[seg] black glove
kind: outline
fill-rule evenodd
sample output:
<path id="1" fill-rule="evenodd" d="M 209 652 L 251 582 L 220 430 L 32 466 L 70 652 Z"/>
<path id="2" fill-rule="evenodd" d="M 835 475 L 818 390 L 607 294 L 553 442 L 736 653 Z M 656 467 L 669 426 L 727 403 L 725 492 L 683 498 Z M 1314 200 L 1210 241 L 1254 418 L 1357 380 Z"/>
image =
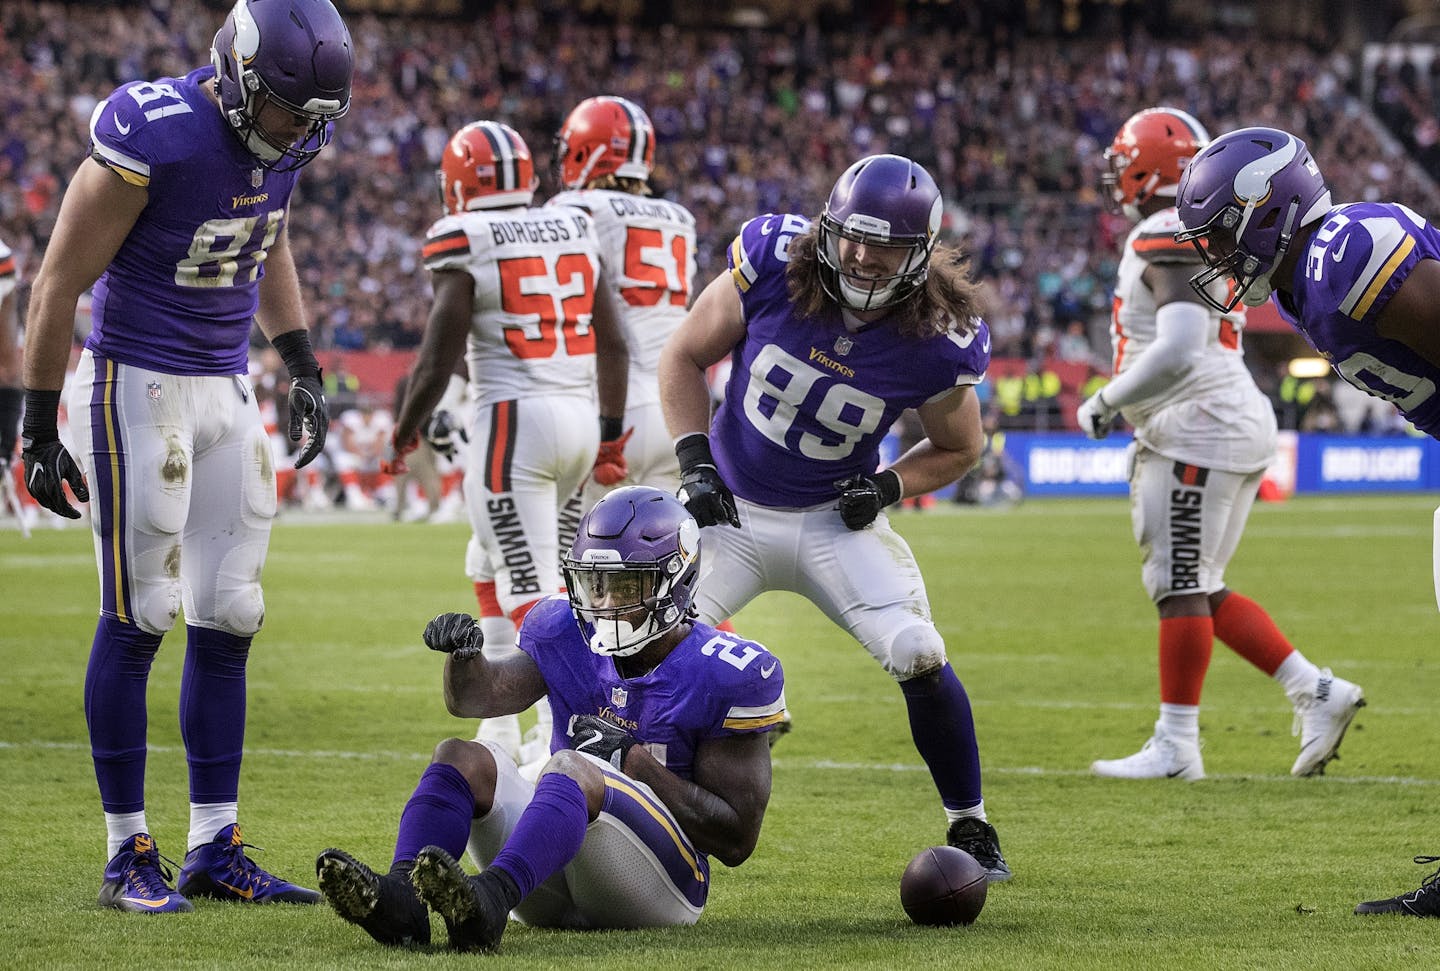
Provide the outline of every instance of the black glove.
<path id="1" fill-rule="evenodd" d="M 66 518 L 78 519 L 82 514 L 70 505 L 62 487 L 67 482 L 78 501 L 88 502 L 89 494 L 80 469 L 58 438 L 57 417 L 60 391 L 27 390 L 25 400 L 26 406 L 22 439 L 22 460 L 24 464 L 26 486 L 32 497 L 44 507 Z"/>
<path id="2" fill-rule="evenodd" d="M 297 457 L 294 466 L 297 470 L 310 463 L 323 449 L 328 431 L 329 417 L 328 405 L 324 394 L 322 371 L 312 352 L 307 330 L 301 328 L 277 335 L 271 342 L 284 361 L 291 379 L 288 397 L 290 412 L 288 432 L 290 440 L 297 443 L 301 441 L 303 432 L 309 439 Z"/>
<path id="3" fill-rule="evenodd" d="M 453 414 L 447 410 L 441 409 L 434 411 L 423 432 L 424 437 L 435 452 L 448 459 L 454 459 L 459 443 L 468 443 L 468 436 L 462 423 L 458 422 Z"/>
<path id="4" fill-rule="evenodd" d="M 567 735 L 571 738 L 573 749 L 596 757 L 608 762 L 615 768 L 623 771 L 625 758 L 631 748 L 638 744 L 638 740 L 628 731 L 596 715 L 573 715 L 567 727 Z"/>
<path id="5" fill-rule="evenodd" d="M 740 523 L 733 495 L 718 473 L 708 443 L 708 436 L 703 433 L 693 433 L 682 438 L 676 445 L 675 449 L 682 473 L 678 496 L 701 527 L 719 524 L 724 522 L 739 529 Z"/>
<path id="6" fill-rule="evenodd" d="M 846 526 L 853 531 L 868 527 L 877 517 L 883 508 L 896 502 L 901 498 L 901 483 L 899 474 L 890 469 L 872 474 L 859 474 L 834 483 L 840 494 L 837 507 Z"/>
<path id="7" fill-rule="evenodd" d="M 288 396 L 290 410 L 289 437 L 292 442 L 301 442 L 303 432 L 309 438 L 293 465 L 297 469 L 302 468 L 318 456 L 323 449 L 328 431 L 329 418 L 328 405 L 324 394 L 319 371 L 314 376 L 304 375 L 292 378 Z"/>
<path id="8" fill-rule="evenodd" d="M 423 633 L 423 640 L 430 649 L 449 654 L 455 661 L 469 661 L 480 655 L 483 647 L 483 636 L 478 623 L 471 615 L 460 613 L 444 613 L 429 621 Z"/>

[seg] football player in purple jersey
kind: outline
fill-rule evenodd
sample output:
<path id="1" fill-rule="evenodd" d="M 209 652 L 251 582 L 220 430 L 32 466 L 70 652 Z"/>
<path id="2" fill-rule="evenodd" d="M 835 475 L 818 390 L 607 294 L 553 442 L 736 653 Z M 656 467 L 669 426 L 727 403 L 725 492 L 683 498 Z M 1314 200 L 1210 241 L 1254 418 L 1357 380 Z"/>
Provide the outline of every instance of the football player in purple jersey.
<path id="1" fill-rule="evenodd" d="M 784 676 L 777 659 L 763 647 L 695 620 L 694 604 L 701 577 L 702 530 L 678 498 L 648 486 L 627 486 L 608 493 L 583 517 L 563 563 L 569 594 L 544 598 L 524 616 L 515 652 L 487 657 L 479 625 L 469 614 L 446 613 L 430 621 L 423 634 L 428 647 L 446 653 L 444 688 L 448 710 L 458 717 L 490 717 L 518 712 L 547 696 L 554 714 L 553 753 L 531 784 L 497 742 L 453 738 L 440 742 L 401 816 L 390 870 L 381 875 L 340 849 L 325 850 L 316 860 L 324 897 L 338 914 L 386 945 L 426 944 L 431 936 L 427 906 L 443 916 L 452 949 L 495 951 L 511 914 L 527 925 L 562 928 L 645 928 L 694 924 L 704 908 L 710 885 L 710 856 L 734 868 L 755 850 L 772 783 L 767 734 L 785 715 Z M 467 851 L 483 872 L 470 877 L 456 861 Z"/>
<path id="2" fill-rule="evenodd" d="M 817 222 L 798 214 L 769 214 L 747 221 L 729 249 L 729 269 L 708 284 L 662 352 L 660 370 L 662 403 L 682 471 L 680 495 L 704 529 L 712 571 L 697 602 L 700 618 L 711 624 L 731 617 L 762 591 L 783 589 L 802 594 L 863 645 L 901 687 L 916 747 L 929 768 L 948 820 L 947 841 L 975 855 L 995 881 L 1011 876 L 982 800 L 980 762 L 969 697 L 947 660 L 945 643 L 934 625 L 920 570 L 910 549 L 891 527 L 883 510 L 907 495 L 924 495 L 960 478 L 979 460 L 984 440 L 975 386 L 989 364 L 989 330 L 977 314 L 975 287 L 957 250 L 937 244 L 942 215 L 941 193 L 924 167 L 897 155 L 875 155 L 857 161 L 839 177 Z M 885 469 L 879 469 L 879 444 L 906 408 L 916 409 L 926 436 Z M 728 356 L 734 363 L 713 421 L 704 371 Z"/>
<path id="3" fill-rule="evenodd" d="M 1204 300 L 1223 311 L 1241 302 L 1253 307 L 1272 299 L 1279 312 L 1348 383 L 1395 406 L 1419 431 L 1440 439 L 1440 328 L 1435 325 L 1434 308 L 1440 300 L 1440 230 L 1402 203 L 1363 202 L 1335 205 L 1306 143 L 1285 131 L 1259 127 L 1235 130 L 1213 141 L 1185 170 L 1178 190 L 1177 209 L 1182 228 L 1175 239 L 1193 244 L 1208 265 L 1191 281 Z M 1436 509 L 1434 571 L 1437 606 L 1440 602 L 1440 511 Z M 1232 283 L 1226 298 L 1218 299 L 1207 287 L 1218 278 Z"/>
<path id="4" fill-rule="evenodd" d="M 1253 126 L 1229 132 L 1195 155 L 1180 179 L 1176 206 L 1182 228 L 1176 242 L 1192 242 L 1207 265 L 1191 282 L 1202 298 L 1223 312 L 1242 302 L 1254 308 L 1272 299 L 1280 313 L 1348 383 L 1391 403 L 1420 431 L 1440 439 L 1440 331 L 1433 312 L 1440 301 L 1440 229 L 1400 203 L 1335 203 L 1305 142 L 1286 131 Z M 1433 875 L 1420 889 L 1396 898 L 1359 904 L 1357 912 L 1440 916 L 1440 890 Z M 1440 512 L 1435 517 L 1435 587 L 1440 604 Z M 1222 300 L 1208 286 L 1218 279 L 1233 284 Z M 1417 862 L 1434 862 L 1434 857 L 1417 857 Z"/>
<path id="5" fill-rule="evenodd" d="M 1332 203 L 1329 189 L 1303 140 L 1273 128 L 1247 128 L 1224 134 L 1196 155 L 1181 177 L 1176 204 L 1182 229 L 1175 240 L 1193 243 L 1208 266 L 1191 281 L 1203 300 L 1224 312 L 1242 302 L 1254 308 L 1273 298 L 1278 311 L 1351 385 L 1395 405 L 1419 431 L 1440 438 L 1440 327 L 1435 326 L 1433 309 L 1440 296 L 1440 230 L 1400 203 Z M 1234 287 L 1222 298 L 1207 286 L 1216 279 L 1229 279 Z"/>
<path id="6" fill-rule="evenodd" d="M 66 189 L 54 233 L 34 282 L 24 364 L 26 399 L 22 449 L 26 485 L 38 502 L 62 516 L 79 518 L 63 488 L 90 506 L 101 588 L 100 616 L 86 673 L 85 711 L 109 840 L 100 904 L 141 914 L 188 911 L 194 895 L 254 903 L 318 901 L 318 894 L 269 874 L 249 859 L 236 817 L 246 714 L 246 666 L 251 642 L 265 616 L 260 579 L 276 508 L 275 461 L 248 377 L 248 337 L 257 323 L 289 367 L 290 439 L 305 442 L 294 465 L 307 465 L 324 447 L 328 414 L 286 228 L 289 200 L 301 167 L 320 152 L 349 104 L 354 55 L 348 30 L 329 0 L 238 0 L 215 35 L 211 64 L 181 77 L 125 83 L 97 105 L 90 122 L 90 153 Z M 153 658 L 183 606 L 187 638 L 179 705 L 190 780 L 189 850 L 174 889 L 145 819 L 146 686 Z M 93 284 L 93 322 L 68 400 L 74 455 L 57 438 L 57 418 L 77 300 Z"/>

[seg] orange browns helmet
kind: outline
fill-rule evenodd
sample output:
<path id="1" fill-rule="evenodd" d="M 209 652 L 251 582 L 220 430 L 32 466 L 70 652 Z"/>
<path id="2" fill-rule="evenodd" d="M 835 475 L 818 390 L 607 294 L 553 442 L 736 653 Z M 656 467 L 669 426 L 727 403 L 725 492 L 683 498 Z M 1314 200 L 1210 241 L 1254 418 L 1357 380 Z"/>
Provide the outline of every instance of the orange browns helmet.
<path id="1" fill-rule="evenodd" d="M 1155 196 L 1174 197 L 1183 170 L 1189 159 L 1208 144 L 1210 139 L 1204 127 L 1187 112 L 1167 107 L 1156 107 L 1143 110 L 1131 116 L 1121 127 L 1104 153 L 1106 170 L 1102 175 L 1102 183 L 1110 200 L 1132 220 L 1138 222 L 1141 217 L 1138 207 Z"/>
<path id="2" fill-rule="evenodd" d="M 581 189 L 594 179 L 608 174 L 647 181 L 654 166 L 655 129 L 645 111 L 629 100 L 614 96 L 597 96 L 583 101 L 572 110 L 556 136 L 556 152 L 562 185 L 568 189 Z"/>
<path id="3" fill-rule="evenodd" d="M 447 213 L 456 214 L 468 211 L 530 204 L 538 183 L 530 150 L 517 132 L 503 123 L 485 120 L 473 122 L 458 130 L 446 145 L 438 174 L 442 202 Z"/>

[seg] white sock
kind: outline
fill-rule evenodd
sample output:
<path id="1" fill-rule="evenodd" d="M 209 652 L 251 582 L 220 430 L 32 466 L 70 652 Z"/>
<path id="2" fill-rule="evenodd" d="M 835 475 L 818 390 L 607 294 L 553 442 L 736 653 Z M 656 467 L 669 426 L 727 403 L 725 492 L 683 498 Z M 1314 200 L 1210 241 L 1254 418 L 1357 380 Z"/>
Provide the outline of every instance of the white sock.
<path id="1" fill-rule="evenodd" d="M 221 829 L 238 821 L 238 802 L 200 804 L 191 802 L 190 807 L 190 828 L 188 838 L 187 853 L 202 845 L 212 842 Z"/>
<path id="2" fill-rule="evenodd" d="M 1197 741 L 1199 732 L 1198 725 L 1199 706 L 1162 703 L 1160 707 L 1160 715 L 1158 726 L 1166 735 Z"/>
<path id="3" fill-rule="evenodd" d="M 518 763 L 522 739 L 522 735 L 518 716 L 512 714 L 485 718 L 480 721 L 474 740 L 478 742 L 492 741 L 499 744 L 513 760 Z"/>
<path id="4" fill-rule="evenodd" d="M 1299 694 L 1313 691 L 1319 676 L 1319 668 L 1307 659 L 1299 650 L 1295 650 L 1282 662 L 1272 676 L 1282 687 L 1292 702 Z"/>
<path id="5" fill-rule="evenodd" d="M 947 825 L 966 818 L 975 818 L 983 821 L 987 820 L 983 800 L 975 806 L 965 809 L 956 809 L 944 808 L 947 819 Z"/>
<path id="6" fill-rule="evenodd" d="M 515 648 L 516 642 L 516 629 L 510 618 L 503 617 L 480 617 L 479 624 L 484 640 L 483 652 L 485 656 L 492 659 L 501 656 Z"/>
<path id="7" fill-rule="evenodd" d="M 145 812 L 143 810 L 133 813 L 104 813 L 107 832 L 107 861 L 114 858 L 123 843 L 132 836 L 142 833 L 149 833 Z"/>

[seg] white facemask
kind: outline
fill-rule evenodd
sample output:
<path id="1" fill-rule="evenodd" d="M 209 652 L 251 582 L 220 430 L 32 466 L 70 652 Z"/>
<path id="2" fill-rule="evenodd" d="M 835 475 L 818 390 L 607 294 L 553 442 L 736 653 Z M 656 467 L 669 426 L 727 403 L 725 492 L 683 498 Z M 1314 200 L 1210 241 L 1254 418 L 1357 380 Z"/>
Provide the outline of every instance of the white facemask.
<path id="1" fill-rule="evenodd" d="M 621 657 L 633 655 L 641 650 L 659 635 L 655 630 L 654 618 L 652 617 L 637 631 L 628 621 L 613 619 L 598 619 L 592 622 L 594 632 L 589 646 L 593 653 Z"/>

